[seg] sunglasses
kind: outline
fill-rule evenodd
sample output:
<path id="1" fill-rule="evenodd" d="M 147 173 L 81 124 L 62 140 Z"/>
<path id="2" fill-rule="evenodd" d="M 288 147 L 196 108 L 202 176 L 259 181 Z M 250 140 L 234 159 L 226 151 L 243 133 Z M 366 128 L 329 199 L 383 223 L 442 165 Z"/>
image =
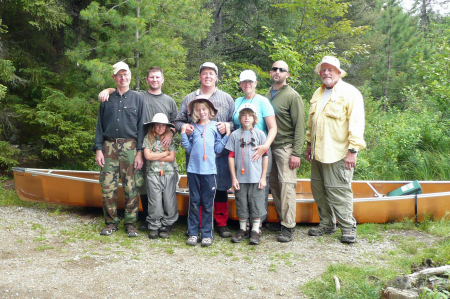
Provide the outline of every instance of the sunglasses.
<path id="1" fill-rule="evenodd" d="M 272 70 L 274 72 L 278 71 L 279 70 L 281 72 L 287 72 L 289 71 L 284 68 L 272 67 L 271 71 Z"/>

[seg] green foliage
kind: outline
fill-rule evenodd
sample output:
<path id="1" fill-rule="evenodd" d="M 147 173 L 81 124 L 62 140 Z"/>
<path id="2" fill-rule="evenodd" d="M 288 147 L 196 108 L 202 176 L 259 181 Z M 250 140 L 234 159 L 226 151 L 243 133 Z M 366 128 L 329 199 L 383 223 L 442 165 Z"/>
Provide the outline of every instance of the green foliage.
<path id="1" fill-rule="evenodd" d="M 80 13 L 81 18 L 88 23 L 89 38 L 80 41 L 75 48 L 66 52 L 70 60 L 89 72 L 90 76 L 86 79 L 86 84 L 97 89 L 107 86 L 112 86 L 111 73 L 111 65 L 118 61 L 122 60 L 129 64 L 137 87 L 144 86 L 146 70 L 151 66 L 161 66 L 165 71 L 165 75 L 171 85 L 175 86 L 182 77 L 185 66 L 186 49 L 182 45 L 184 38 L 198 40 L 206 33 L 210 20 L 207 16 L 205 11 L 200 8 L 200 1 L 194 0 L 187 5 L 185 1 L 177 0 L 166 1 L 150 0 L 126 1 L 121 2 L 107 1 L 101 4 L 93 1 Z"/>
<path id="2" fill-rule="evenodd" d="M 18 149 L 12 147 L 9 143 L 4 141 L 0 141 L 0 168 L 7 171 L 10 171 L 12 167 L 17 166 L 18 166 L 17 155 L 19 151 Z"/>
<path id="3" fill-rule="evenodd" d="M 92 154 L 89 150 L 92 144 L 95 131 L 97 110 L 95 105 L 90 104 L 86 99 L 77 97 L 71 98 L 66 97 L 61 91 L 49 88 L 43 89 L 43 102 L 37 105 L 36 109 L 32 109 L 28 107 L 20 109 L 19 112 L 27 118 L 30 125 L 40 128 L 40 135 L 42 139 L 41 150 L 44 159 L 48 159 L 49 165 L 54 164 L 50 161 L 58 161 L 58 164 L 66 164 L 69 168 L 82 169 L 88 169 L 93 167 L 93 163 Z"/>

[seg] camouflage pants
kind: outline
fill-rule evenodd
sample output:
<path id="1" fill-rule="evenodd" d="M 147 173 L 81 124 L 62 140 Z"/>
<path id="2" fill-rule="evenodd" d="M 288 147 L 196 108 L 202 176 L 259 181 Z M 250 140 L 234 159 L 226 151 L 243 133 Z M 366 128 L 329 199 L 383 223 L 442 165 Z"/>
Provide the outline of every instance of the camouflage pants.
<path id="1" fill-rule="evenodd" d="M 123 143 L 105 141 L 103 145 L 104 149 L 105 164 L 100 173 L 100 183 L 102 187 L 103 203 L 103 209 L 106 224 L 114 223 L 117 224 L 121 221 L 117 216 L 117 193 L 119 181 L 121 179 L 125 196 L 125 215 L 124 224 L 135 224 L 138 211 L 138 188 L 134 181 L 135 170 L 134 167 L 134 161 L 136 154 L 136 141 L 131 140 Z"/>

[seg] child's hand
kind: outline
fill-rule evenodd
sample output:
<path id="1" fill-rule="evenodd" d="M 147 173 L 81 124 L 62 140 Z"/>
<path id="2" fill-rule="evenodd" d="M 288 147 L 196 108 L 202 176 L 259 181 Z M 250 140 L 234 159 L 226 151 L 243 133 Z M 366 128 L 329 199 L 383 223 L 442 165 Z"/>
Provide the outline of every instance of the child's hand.
<path id="1" fill-rule="evenodd" d="M 235 190 L 240 190 L 240 188 L 238 180 L 235 178 L 236 179 L 232 179 L 232 186 L 233 186 Z"/>
<path id="2" fill-rule="evenodd" d="M 266 186 L 266 178 L 264 177 L 265 178 L 261 178 L 259 182 L 258 188 L 260 189 L 264 189 Z"/>
<path id="3" fill-rule="evenodd" d="M 184 134 L 182 133 L 186 133 L 186 130 L 189 125 L 190 124 L 184 124 L 181 129 L 181 133 Z"/>

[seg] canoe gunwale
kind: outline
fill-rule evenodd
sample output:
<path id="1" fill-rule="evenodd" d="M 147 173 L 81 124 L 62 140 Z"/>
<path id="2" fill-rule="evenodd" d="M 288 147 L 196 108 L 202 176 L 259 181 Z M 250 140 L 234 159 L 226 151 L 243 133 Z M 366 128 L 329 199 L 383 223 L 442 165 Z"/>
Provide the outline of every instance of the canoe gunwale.
<path id="1" fill-rule="evenodd" d="M 72 180 L 85 182 L 99 184 L 99 180 L 89 179 L 59 174 L 54 174 L 53 172 L 81 173 L 98 174 L 100 173 L 97 171 L 83 171 L 48 169 L 29 168 L 17 167 L 13 167 L 13 172 L 23 173 L 27 173 Z M 371 184 L 376 183 L 386 183 L 387 181 L 378 181 L 356 180 L 352 182 L 366 183 L 374 192 L 378 196 L 362 198 L 354 198 L 353 202 L 387 201 L 401 200 L 406 199 L 413 199 L 416 195 L 413 194 L 409 195 L 395 196 L 389 197 L 380 195 Z M 450 192 L 437 192 L 435 193 L 424 193 L 417 195 L 417 199 L 423 198 L 427 198 L 441 196 L 450 196 Z M 179 188 L 176 193 L 183 196 L 189 196 L 189 192 L 186 192 L 187 188 Z M 314 199 L 297 199 L 296 203 L 314 203 Z M 408 183 L 411 181 L 388 181 L 390 183 Z M 428 183 L 449 183 L 445 181 L 426 181 Z M 309 179 L 298 179 L 298 181 L 309 181 Z M 269 202 L 273 202 L 273 199 L 269 198 Z M 120 182 L 118 186 L 123 186 Z M 234 198 L 234 195 L 230 196 Z M 418 181 L 421 182 L 426 182 L 424 181 Z"/>

